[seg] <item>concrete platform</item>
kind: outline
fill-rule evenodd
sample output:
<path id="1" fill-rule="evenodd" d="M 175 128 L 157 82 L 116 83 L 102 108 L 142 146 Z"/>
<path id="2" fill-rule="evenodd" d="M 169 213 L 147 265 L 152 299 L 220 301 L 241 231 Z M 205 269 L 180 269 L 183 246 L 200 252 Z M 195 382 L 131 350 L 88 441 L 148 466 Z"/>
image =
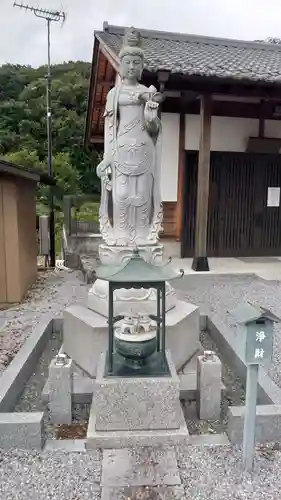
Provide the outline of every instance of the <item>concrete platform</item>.
<path id="1" fill-rule="evenodd" d="M 92 378 L 96 377 L 98 361 L 101 353 L 106 351 L 108 346 L 108 326 L 107 319 L 82 305 L 73 305 L 65 309 L 64 314 L 63 336 L 64 352 L 82 369 Z M 177 371 L 196 353 L 199 347 L 200 315 L 198 307 L 185 301 L 177 301 L 176 306 L 166 314 L 166 344 L 167 348 L 171 353 L 173 361 Z"/>
<path id="2" fill-rule="evenodd" d="M 96 377 L 98 363 L 101 353 L 107 350 L 108 342 L 108 326 L 107 319 L 90 310 L 86 307 L 81 305 L 73 305 L 65 309 L 64 313 L 63 340 L 64 352 L 83 370 L 92 378 Z"/>
<path id="3" fill-rule="evenodd" d="M 208 261 L 210 270 L 205 272 L 197 272 L 192 269 L 192 259 L 188 258 L 181 259 L 179 256 L 173 258 L 173 264 L 175 268 L 180 267 L 184 270 L 185 275 L 203 275 L 201 274 L 212 275 L 230 274 L 237 275 L 255 275 L 267 281 L 281 281 L 281 257 L 272 257 L 242 258 L 208 258 Z"/>

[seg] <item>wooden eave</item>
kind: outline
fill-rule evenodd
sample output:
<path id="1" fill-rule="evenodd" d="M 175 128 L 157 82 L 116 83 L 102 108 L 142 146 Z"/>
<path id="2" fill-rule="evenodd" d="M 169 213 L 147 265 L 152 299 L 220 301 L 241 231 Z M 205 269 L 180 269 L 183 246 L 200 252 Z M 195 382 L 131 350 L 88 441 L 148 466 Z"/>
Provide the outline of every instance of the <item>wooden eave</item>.
<path id="1" fill-rule="evenodd" d="M 117 55 L 106 45 L 98 34 L 95 34 L 97 40 L 98 40 L 101 52 L 103 53 L 110 63 L 115 70 L 117 73 L 118 71 L 119 63 L 119 59 Z"/>
<path id="2" fill-rule="evenodd" d="M 35 169 L 28 168 L 21 166 L 15 164 L 7 161 L 3 158 L 4 159 L 0 158 L 0 177 L 4 176 L 21 178 L 31 182 L 37 183 L 41 183 L 47 185 L 55 185 L 56 183 L 55 179 L 47 174 L 48 173 L 41 172 Z"/>
<path id="3" fill-rule="evenodd" d="M 98 34 L 95 34 L 93 54 L 92 65 L 88 97 L 88 107 L 87 111 L 85 133 L 84 142 L 86 147 L 91 148 L 96 144 L 100 144 L 103 143 L 103 125 L 104 121 L 103 117 L 107 93 L 115 84 L 116 75 L 118 66 L 118 59 L 108 47 L 104 43 L 101 39 Z"/>

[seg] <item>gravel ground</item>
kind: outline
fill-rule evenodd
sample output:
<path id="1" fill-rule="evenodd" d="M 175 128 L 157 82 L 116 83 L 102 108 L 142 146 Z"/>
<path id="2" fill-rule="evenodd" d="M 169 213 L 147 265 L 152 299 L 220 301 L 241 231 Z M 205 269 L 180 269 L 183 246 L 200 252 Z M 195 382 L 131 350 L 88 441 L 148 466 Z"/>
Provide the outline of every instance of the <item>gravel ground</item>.
<path id="1" fill-rule="evenodd" d="M 100 500 L 100 491 L 101 457 L 99 452 L 83 453 L 66 453 L 61 451 L 50 453 L 39 454 L 34 452 L 27 453 L 18 451 L 8 452 L 0 452 L 0 496 L 1 500 Z"/>
<path id="2" fill-rule="evenodd" d="M 181 479 L 185 489 L 184 500 L 241 500 L 279 500 L 281 485 L 281 453 L 269 447 L 257 451 L 254 473 L 250 475 L 241 473 L 241 450 L 230 447 L 215 447 L 201 448 L 189 446 L 177 449 L 178 463 Z M 98 453 L 68 453 L 58 452 L 38 454 L 15 451 L 7 452 L 0 451 L 0 500 L 100 500 L 99 488 L 101 461 Z M 76 272 L 59 271 L 42 273 L 37 283 L 28 295 L 23 305 L 0 312 L 0 323 L 4 318 L 7 322 L 1 333 L 0 371 L 8 364 L 36 324 L 43 319 L 45 314 L 52 312 L 54 316 L 61 316 L 63 309 L 71 303 L 85 301 L 89 287 L 82 282 L 80 273 Z M 281 317 L 281 290 L 279 282 L 270 282 L 251 276 L 202 276 L 188 276 L 176 284 L 180 296 L 200 306 L 202 311 L 211 315 L 216 315 L 231 328 L 233 335 L 237 335 L 236 329 L 227 311 L 248 299 L 265 306 Z M 273 363 L 269 370 L 271 376 L 281 387 L 281 375 L 279 369 L 281 358 L 281 326 L 276 326 L 275 331 L 275 342 Z M 160 496 L 155 493 L 153 500 L 160 500 Z"/>
<path id="3" fill-rule="evenodd" d="M 280 500 L 281 477 L 280 473 L 281 461 L 281 452 L 273 451 L 273 447 L 257 450 L 253 474 L 242 473 L 242 455 L 241 450 L 227 446 L 201 448 L 193 446 L 184 446 L 176 449 L 177 462 L 181 481 L 184 488 L 184 495 L 180 500 L 238 500 Z M 33 452 L 26 453 L 18 451 L 8 452 L 0 452 L 0 486 L 1 500 L 100 500 L 101 496 L 100 486 L 102 462 L 100 452 L 74 453 L 57 452 L 40 454 Z M 149 498 L 146 491 L 136 497 L 112 496 L 110 500 L 134 500 L 138 499 L 155 500 L 169 499 L 174 497 L 164 495 L 165 490 L 170 491 L 167 487 L 151 489 Z"/>
<path id="4" fill-rule="evenodd" d="M 276 281 L 266 281 L 252 275 L 245 276 L 229 275 L 219 275 L 215 276 L 209 275 L 192 275 L 184 277 L 181 281 L 173 283 L 177 288 L 179 296 L 199 306 L 202 312 L 211 316 L 218 316 L 220 320 L 230 328 L 234 336 L 237 336 L 237 330 L 233 320 L 228 312 L 248 300 L 268 308 L 279 317 L 281 317 L 281 289 L 280 282 Z M 275 324 L 274 329 L 274 351 L 272 363 L 265 367 L 272 379 L 281 387 L 281 373 L 280 369 L 281 357 L 281 324 Z"/>
<path id="5" fill-rule="evenodd" d="M 230 447 L 232 446 L 199 448 L 192 446 L 178 448 L 177 452 L 178 464 L 181 480 L 185 488 L 185 500 L 267 500 L 280 500 L 281 477 L 280 473 L 281 461 L 281 453 L 272 451 L 269 447 L 265 450 L 256 453 L 254 470 L 252 474 L 243 473 L 242 466 L 242 455 L 241 450 Z"/>
<path id="6" fill-rule="evenodd" d="M 0 311 L 0 374 L 11 361 L 36 325 L 43 320 L 45 316 L 51 312 L 54 317 L 61 316 L 64 309 L 71 304 L 85 302 L 90 285 L 86 285 L 82 280 L 82 274 L 78 271 L 56 271 L 40 271 L 39 276 L 37 281 L 27 294 L 23 303 L 6 310 Z M 1 322 L 4 323 L 1 329 Z"/>

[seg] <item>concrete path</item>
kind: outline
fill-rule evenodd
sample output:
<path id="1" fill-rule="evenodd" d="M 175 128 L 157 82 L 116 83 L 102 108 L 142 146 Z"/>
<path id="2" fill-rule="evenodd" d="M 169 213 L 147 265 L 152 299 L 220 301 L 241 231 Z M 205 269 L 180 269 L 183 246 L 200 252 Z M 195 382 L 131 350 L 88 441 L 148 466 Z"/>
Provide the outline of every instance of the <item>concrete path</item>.
<path id="1" fill-rule="evenodd" d="M 201 272 L 199 273 L 192 270 L 192 259 L 181 259 L 178 257 L 173 257 L 173 262 L 174 266 L 181 268 L 188 274 L 200 275 L 205 274 L 217 275 L 222 274 L 235 274 L 239 275 L 246 274 L 254 274 L 266 280 L 281 280 L 281 257 L 268 257 L 246 258 L 208 258 L 210 271 L 208 272 Z"/>
<path id="2" fill-rule="evenodd" d="M 211 257 L 208 259 L 210 271 L 206 273 L 196 272 L 191 269 L 192 263 L 192 258 L 180 259 L 180 243 L 173 241 L 163 241 L 164 247 L 164 252 L 166 257 L 172 257 L 172 260 L 175 266 L 184 270 L 186 274 L 196 274 L 194 275 L 211 274 L 215 275 L 224 274 L 235 274 L 239 275 L 244 274 L 254 274 L 266 280 L 281 280 L 281 257 L 244 257 L 238 258 L 215 258 Z"/>

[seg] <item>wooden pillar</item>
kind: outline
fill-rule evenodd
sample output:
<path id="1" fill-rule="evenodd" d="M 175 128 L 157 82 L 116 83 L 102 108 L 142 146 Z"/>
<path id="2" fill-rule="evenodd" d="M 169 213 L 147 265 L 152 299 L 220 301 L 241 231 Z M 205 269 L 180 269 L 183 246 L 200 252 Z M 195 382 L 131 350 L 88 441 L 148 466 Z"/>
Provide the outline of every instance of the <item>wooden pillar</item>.
<path id="1" fill-rule="evenodd" d="M 185 113 L 181 111 L 180 115 L 179 132 L 179 146 L 178 169 L 178 192 L 177 197 L 176 220 L 176 238 L 179 242 L 182 238 L 182 224 L 183 220 L 184 198 L 184 180 L 185 158 Z"/>
<path id="2" fill-rule="evenodd" d="M 195 246 L 195 253 L 192 265 L 192 269 L 196 271 L 209 271 L 209 268 L 207 254 L 207 239 L 208 217 L 209 185 L 210 163 L 211 137 L 211 96 L 207 95 L 205 96 L 201 96 L 200 117 L 200 140 L 198 164 L 197 196 L 196 213 Z"/>
<path id="3" fill-rule="evenodd" d="M 263 100 L 262 99 L 260 103 L 259 118 L 259 130 L 258 134 L 259 138 L 264 138 L 265 136 L 265 101 Z"/>

